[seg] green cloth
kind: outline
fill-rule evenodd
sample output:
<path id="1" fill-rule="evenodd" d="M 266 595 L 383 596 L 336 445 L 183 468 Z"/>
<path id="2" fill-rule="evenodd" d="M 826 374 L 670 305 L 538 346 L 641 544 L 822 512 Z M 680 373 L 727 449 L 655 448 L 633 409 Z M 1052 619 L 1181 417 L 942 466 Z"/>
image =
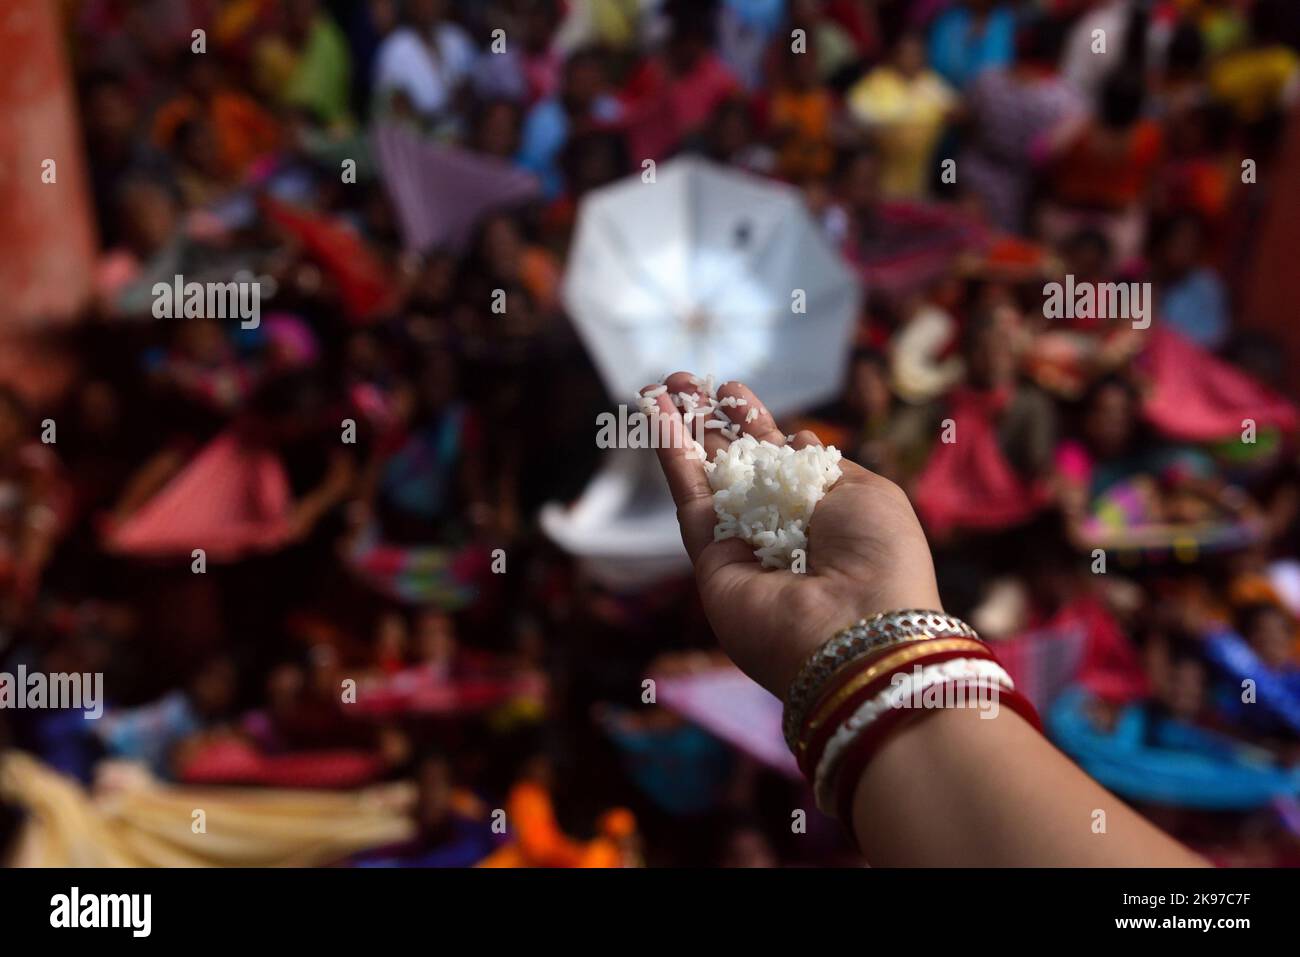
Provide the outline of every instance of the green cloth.
<path id="1" fill-rule="evenodd" d="M 285 101 L 291 105 L 307 109 L 327 124 L 346 121 L 349 117 L 350 75 L 351 70 L 350 55 L 345 37 L 332 19 L 326 16 L 318 16 L 314 22 L 298 62 L 285 91 Z"/>

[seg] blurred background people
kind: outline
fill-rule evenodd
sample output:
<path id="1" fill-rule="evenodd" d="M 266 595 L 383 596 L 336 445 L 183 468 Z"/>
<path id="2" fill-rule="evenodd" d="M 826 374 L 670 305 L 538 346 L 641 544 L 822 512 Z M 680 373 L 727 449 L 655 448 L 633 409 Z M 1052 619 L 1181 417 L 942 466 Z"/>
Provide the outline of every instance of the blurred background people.
<path id="1" fill-rule="evenodd" d="M 611 404 L 566 305 L 564 278 L 584 197 L 683 154 L 796 188 L 865 291 L 844 355 L 845 389 L 795 422 L 907 488 L 928 528 L 947 610 L 976 620 L 1071 754 L 1129 802 L 1219 863 L 1297 864 L 1292 767 L 1300 753 L 1297 632 L 1295 339 L 1254 305 L 1247 277 L 1295 236 L 1299 6 L 1289 1 L 781 0 L 641 3 L 633 0 L 224 0 L 166 3 L 16 1 L 49 27 L 50 50 L 0 48 L 0 61 L 30 55 L 69 91 L 57 121 L 84 140 L 85 183 L 60 159 L 58 218 L 99 237 L 84 266 L 94 285 L 69 326 L 41 313 L 0 322 L 0 667 L 105 672 L 106 716 L 0 710 L 0 843 L 48 820 L 41 806 L 80 807 L 128 761 L 170 800 L 237 782 L 268 797 L 229 860 L 186 849 L 186 861 L 423 866 L 817 865 L 859 861 L 825 818 L 792 836 L 788 809 L 810 800 L 772 742 L 724 731 L 775 700 L 715 695 L 693 710 L 690 688 L 729 677 L 686 577 L 614 587 L 542 533 L 542 505 L 575 500 L 600 462 L 590 426 Z M 219 314 L 157 317 L 155 284 L 256 282 L 263 300 L 256 328 Z M 1048 317 L 1045 285 L 1151 283 L 1151 326 L 1116 317 Z M 86 823 L 75 839 L 115 862 L 154 863 L 129 821 L 110 833 Z M 273 826 L 277 807 L 328 821 L 337 838 L 300 848 Z M 76 247 L 19 230 L 9 242 L 71 278 Z M 1272 682 L 1271 705 L 1240 701 L 1242 677 Z M 0 272 L 0 304 L 18 303 L 17 279 Z M 658 703 L 641 700 L 647 674 L 659 680 Z"/>

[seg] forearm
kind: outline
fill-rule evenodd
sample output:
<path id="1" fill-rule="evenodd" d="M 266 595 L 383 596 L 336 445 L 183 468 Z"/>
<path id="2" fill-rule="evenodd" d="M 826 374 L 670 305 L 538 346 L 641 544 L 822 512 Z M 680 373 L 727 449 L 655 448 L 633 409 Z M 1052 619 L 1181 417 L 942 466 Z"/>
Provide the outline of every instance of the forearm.
<path id="1" fill-rule="evenodd" d="M 823 808 L 851 825 L 870 863 L 886 865 L 1060 866 L 1139 865 L 1192 866 L 1204 863 L 1108 794 L 1056 750 L 1021 714 L 1033 716 L 1033 707 L 969 625 L 942 613 L 931 551 L 908 498 L 896 484 L 842 459 L 839 478 L 821 497 L 808 525 L 809 562 L 806 574 L 761 569 L 747 540 L 716 539 L 714 491 L 700 455 L 682 443 L 660 442 L 658 449 L 707 615 L 724 648 L 741 669 L 786 702 L 781 731 Z M 778 446 L 788 443 L 758 398 L 740 383 L 728 383 L 709 396 L 748 438 Z M 675 438 L 686 431 L 672 396 L 699 388 L 699 378 L 680 371 L 642 392 Z M 998 695 L 998 717 L 986 719 L 989 708 L 933 709 L 930 702 L 962 685 Z M 706 456 L 728 448 L 729 439 L 718 430 L 704 438 Z M 795 454 L 818 441 L 806 430 L 789 442 Z M 930 710 L 921 716 L 891 711 L 916 700 Z"/>
<path id="2" fill-rule="evenodd" d="M 1010 708 L 1000 708 L 996 718 L 986 719 L 976 709 L 953 709 L 927 713 L 899 728 L 876 754 L 861 777 L 853 796 L 853 829 L 868 861 L 875 865 L 956 866 L 1205 866 L 1205 861 L 1164 834 L 1086 776 Z"/>

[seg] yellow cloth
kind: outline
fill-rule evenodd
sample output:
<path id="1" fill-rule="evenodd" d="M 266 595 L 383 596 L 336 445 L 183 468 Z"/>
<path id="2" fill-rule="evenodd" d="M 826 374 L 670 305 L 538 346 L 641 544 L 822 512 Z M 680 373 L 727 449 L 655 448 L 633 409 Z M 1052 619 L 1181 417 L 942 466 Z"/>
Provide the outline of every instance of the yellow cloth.
<path id="1" fill-rule="evenodd" d="M 1294 51 L 1281 45 L 1230 54 L 1214 64 L 1210 72 L 1210 87 L 1214 96 L 1228 104 L 1241 122 L 1258 121 L 1281 105 L 1283 92 L 1295 79 L 1300 59 Z"/>
<path id="2" fill-rule="evenodd" d="M 615 49 L 621 49 L 635 42 L 640 13 L 639 4 L 634 0 L 588 0 L 591 18 L 596 38 Z"/>
<path id="3" fill-rule="evenodd" d="M 874 132 L 880 147 L 882 163 L 881 190 L 889 198 L 915 199 L 924 196 L 933 171 L 932 154 L 942 132 L 947 115 L 956 102 L 956 95 L 937 73 L 927 70 L 909 79 L 892 66 L 881 66 L 871 71 L 850 89 L 846 100 L 852 115 Z"/>
<path id="4" fill-rule="evenodd" d="M 93 797 L 81 785 L 21 751 L 0 753 L 0 796 L 27 812 L 27 820 L 19 835 L 11 866 L 131 867 L 138 866 L 318 866 L 332 863 L 365 849 L 411 839 L 414 830 L 408 812 L 415 795 L 409 785 L 387 785 L 346 793 L 237 788 L 215 789 L 174 787 L 157 781 L 137 767 L 112 766 L 110 786 L 98 786 Z M 194 810 L 204 810 L 206 833 L 193 833 Z"/>
<path id="5" fill-rule="evenodd" d="M 266 11 L 267 5 L 266 0 L 231 0 L 221 7 L 215 18 L 213 34 L 218 46 L 226 46 L 239 42 L 253 29 Z"/>

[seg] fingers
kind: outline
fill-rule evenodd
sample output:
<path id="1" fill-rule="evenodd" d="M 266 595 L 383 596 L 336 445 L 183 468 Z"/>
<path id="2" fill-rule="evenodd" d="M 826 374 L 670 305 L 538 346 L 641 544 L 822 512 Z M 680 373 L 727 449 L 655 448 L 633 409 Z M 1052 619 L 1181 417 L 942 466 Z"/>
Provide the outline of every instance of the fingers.
<path id="1" fill-rule="evenodd" d="M 822 443 L 816 434 L 809 430 L 802 430 L 794 435 L 794 441 L 790 444 L 796 451 L 809 446 L 821 447 Z"/>
<path id="2" fill-rule="evenodd" d="M 725 382 L 718 390 L 719 399 L 730 397 L 743 401 L 743 404 L 722 406 L 723 410 L 732 421 L 738 424 L 743 434 L 751 435 L 756 439 L 778 445 L 785 445 L 785 436 L 779 429 L 770 413 L 754 393 L 741 382 Z M 757 410 L 757 415 L 751 418 L 751 410 Z"/>
<path id="3" fill-rule="evenodd" d="M 675 503 L 679 505 L 696 498 L 711 496 L 702 460 L 687 439 L 687 431 L 680 415 L 667 395 L 659 395 L 655 401 L 655 412 L 659 417 L 659 431 L 656 452 L 663 468 Z"/>
<path id="4" fill-rule="evenodd" d="M 711 492 L 700 456 L 686 440 L 686 430 L 681 417 L 667 393 L 657 396 L 654 409 L 659 417 L 659 440 L 656 444 L 656 454 L 667 480 L 677 511 L 684 543 L 693 563 L 698 560 L 700 552 L 712 541 L 714 520 Z M 653 390 L 656 386 L 646 386 L 642 394 Z"/>
<path id="5" fill-rule="evenodd" d="M 679 393 L 701 397 L 701 389 L 694 384 L 690 372 L 677 372 L 664 379 L 665 389 L 654 399 L 654 413 L 660 416 L 660 438 L 656 450 L 676 506 L 684 543 L 701 580 L 706 580 L 722 567 L 739 563 L 755 564 L 752 547 L 739 539 L 713 542 L 715 518 L 711 491 L 704 466 L 692 443 L 687 441 L 688 433 L 702 443 L 709 459 L 731 442 L 720 429 L 703 429 L 703 422 L 694 422 L 688 427 L 673 400 Z M 733 397 L 744 404 L 721 406 L 722 411 L 745 434 L 776 445 L 786 445 L 784 436 L 759 398 L 741 382 L 728 382 L 717 390 L 718 399 Z M 821 443 L 812 432 L 804 431 L 795 437 L 794 448 Z M 657 389 L 655 384 L 641 390 L 644 395 Z M 709 416 L 707 403 L 702 398 L 704 416 Z"/>
<path id="6" fill-rule="evenodd" d="M 666 378 L 667 395 L 663 397 L 670 401 L 680 393 L 699 397 L 704 407 L 701 418 L 697 421 L 694 417 L 687 425 L 688 432 L 703 444 L 707 459 L 711 461 L 719 449 L 727 446 L 730 440 L 718 429 L 704 427 L 704 422 L 711 416 L 708 410 L 709 400 L 705 400 L 699 388 L 691 382 L 691 378 L 699 378 L 688 372 L 676 372 Z M 679 410 L 678 415 L 684 423 L 684 413 Z"/>

